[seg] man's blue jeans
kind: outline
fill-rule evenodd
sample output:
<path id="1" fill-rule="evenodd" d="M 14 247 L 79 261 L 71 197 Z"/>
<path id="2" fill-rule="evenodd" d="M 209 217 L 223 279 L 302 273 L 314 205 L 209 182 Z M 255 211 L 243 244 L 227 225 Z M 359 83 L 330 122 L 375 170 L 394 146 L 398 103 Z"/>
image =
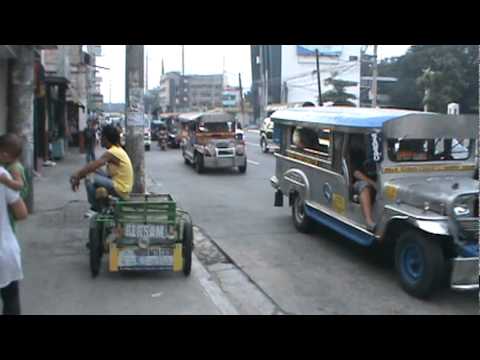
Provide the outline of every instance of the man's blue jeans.
<path id="1" fill-rule="evenodd" d="M 105 187 L 109 194 L 113 196 L 119 197 L 114 188 L 112 179 L 103 171 L 99 170 L 95 173 L 93 182 L 85 181 L 88 200 L 91 206 L 94 211 L 99 211 L 96 201 L 96 189 L 100 187 Z"/>

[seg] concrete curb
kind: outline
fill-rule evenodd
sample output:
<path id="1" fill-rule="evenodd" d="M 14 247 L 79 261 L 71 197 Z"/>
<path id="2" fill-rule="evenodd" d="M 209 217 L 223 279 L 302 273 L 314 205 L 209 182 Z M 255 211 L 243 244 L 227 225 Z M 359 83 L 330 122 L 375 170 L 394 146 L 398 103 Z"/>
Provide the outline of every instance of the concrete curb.
<path id="1" fill-rule="evenodd" d="M 223 315 L 239 315 L 239 313 L 236 309 L 228 299 L 227 297 L 217 284 L 213 280 L 208 272 L 198 259 L 195 254 L 192 254 L 192 268 L 196 275 L 203 289 L 207 295 L 212 301 L 221 313 Z"/>

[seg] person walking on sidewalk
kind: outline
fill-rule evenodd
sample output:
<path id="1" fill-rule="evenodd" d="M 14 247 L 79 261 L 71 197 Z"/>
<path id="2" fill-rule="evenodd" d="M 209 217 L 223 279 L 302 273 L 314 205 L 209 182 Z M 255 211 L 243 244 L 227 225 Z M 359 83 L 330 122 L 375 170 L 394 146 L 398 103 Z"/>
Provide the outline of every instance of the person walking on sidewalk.
<path id="1" fill-rule="evenodd" d="M 91 205 L 91 210 L 95 212 L 99 211 L 96 202 L 96 189 L 100 187 L 104 187 L 110 195 L 124 199 L 128 198 L 133 188 L 134 176 L 132 164 L 128 155 L 120 145 L 120 135 L 114 126 L 108 125 L 103 128 L 101 138 L 101 143 L 107 150 L 99 159 L 92 162 L 73 174 L 70 179 L 73 192 L 78 190 L 81 179 L 86 177 L 88 174 L 95 173 L 93 182 L 86 180 L 85 182 L 88 200 Z M 105 165 L 107 166 L 107 173 L 98 170 Z"/>
<path id="2" fill-rule="evenodd" d="M 20 315 L 20 304 L 19 281 L 23 279 L 23 273 L 21 263 L 21 256 L 19 244 L 11 226 L 8 214 L 8 208 L 9 206 L 16 220 L 24 220 L 28 215 L 28 211 L 19 193 L 0 183 L 0 296 L 3 303 L 3 315 Z M 0 165 L 0 176 L 5 176 L 10 179 L 12 178 L 5 168 Z"/>
<path id="3" fill-rule="evenodd" d="M 96 161 L 95 149 L 97 144 L 96 131 L 96 124 L 94 120 L 90 119 L 87 123 L 87 126 L 84 131 L 85 144 L 86 154 L 86 160 L 87 164 L 92 161 Z"/>

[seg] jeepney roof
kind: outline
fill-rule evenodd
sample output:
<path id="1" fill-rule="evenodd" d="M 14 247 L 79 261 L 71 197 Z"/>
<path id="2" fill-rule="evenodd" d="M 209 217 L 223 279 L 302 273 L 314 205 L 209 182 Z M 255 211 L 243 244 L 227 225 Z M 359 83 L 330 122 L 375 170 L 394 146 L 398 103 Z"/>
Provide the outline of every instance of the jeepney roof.
<path id="1" fill-rule="evenodd" d="M 202 112 L 198 113 L 191 113 L 179 114 L 179 118 L 181 122 L 191 122 L 196 121 L 200 119 L 205 122 L 226 122 L 234 120 L 232 115 L 227 113 L 221 112 Z"/>
<path id="2" fill-rule="evenodd" d="M 394 109 L 355 108 L 347 107 L 309 107 L 307 108 L 293 108 L 275 112 L 271 117 L 272 121 L 295 126 L 310 126 L 315 125 L 336 127 L 358 131 L 374 129 L 384 129 L 388 136 L 404 136 L 426 138 L 432 137 L 453 136 L 467 139 L 478 132 L 478 116 L 472 115 L 450 115 L 406 110 Z"/>
<path id="3" fill-rule="evenodd" d="M 304 123 L 350 127 L 375 128 L 381 128 L 385 122 L 412 114 L 418 114 L 419 112 L 403 110 L 342 107 L 308 107 L 304 108 L 292 108 L 277 111 L 270 117 L 275 121 L 304 122 Z"/>

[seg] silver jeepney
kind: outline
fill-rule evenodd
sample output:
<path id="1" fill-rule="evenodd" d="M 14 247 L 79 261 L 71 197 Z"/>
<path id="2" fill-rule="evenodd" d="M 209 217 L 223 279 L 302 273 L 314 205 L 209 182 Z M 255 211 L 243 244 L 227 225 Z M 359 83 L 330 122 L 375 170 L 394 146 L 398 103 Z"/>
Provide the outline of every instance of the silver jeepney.
<path id="1" fill-rule="evenodd" d="M 232 115 L 221 112 L 207 112 L 205 113 L 197 113 L 181 114 L 179 117 L 180 122 L 187 128 L 187 134 L 181 144 L 182 154 L 186 163 L 193 164 L 198 173 L 203 172 L 205 168 L 230 168 L 237 167 L 241 173 L 246 173 L 247 161 L 244 141 L 235 138 L 235 121 Z"/>
<path id="2" fill-rule="evenodd" d="M 405 290 L 415 296 L 427 297 L 448 277 L 451 287 L 457 289 L 478 289 L 479 272 L 478 255 L 478 237 L 479 229 L 478 206 L 479 180 L 474 180 L 478 135 L 478 117 L 465 115 L 459 116 L 396 110 L 345 108 L 309 108 L 278 111 L 271 116 L 275 124 L 274 137 L 281 147 L 276 155 L 276 171 L 270 182 L 275 190 L 275 206 L 283 206 L 283 196 L 288 197 L 294 224 L 301 231 L 308 231 L 312 222 L 318 222 L 333 229 L 348 238 L 364 246 L 384 246 L 392 249 L 400 281 Z M 367 229 L 358 198 L 353 192 L 353 176 L 350 163 L 349 142 L 352 137 L 361 134 L 366 138 L 368 159 L 375 168 L 377 188 L 373 212 L 377 225 L 372 232 Z M 450 157 L 434 159 L 430 161 L 393 161 L 389 152 L 393 152 L 395 140 L 399 143 L 408 139 L 424 139 L 425 151 L 430 151 L 430 143 L 434 148 L 440 144 L 450 144 L 447 151 L 452 151 L 452 141 L 463 151 L 461 160 Z M 291 142 L 296 128 L 315 130 L 322 148 L 314 150 L 296 148 Z M 456 139 L 469 139 L 460 144 Z"/>

